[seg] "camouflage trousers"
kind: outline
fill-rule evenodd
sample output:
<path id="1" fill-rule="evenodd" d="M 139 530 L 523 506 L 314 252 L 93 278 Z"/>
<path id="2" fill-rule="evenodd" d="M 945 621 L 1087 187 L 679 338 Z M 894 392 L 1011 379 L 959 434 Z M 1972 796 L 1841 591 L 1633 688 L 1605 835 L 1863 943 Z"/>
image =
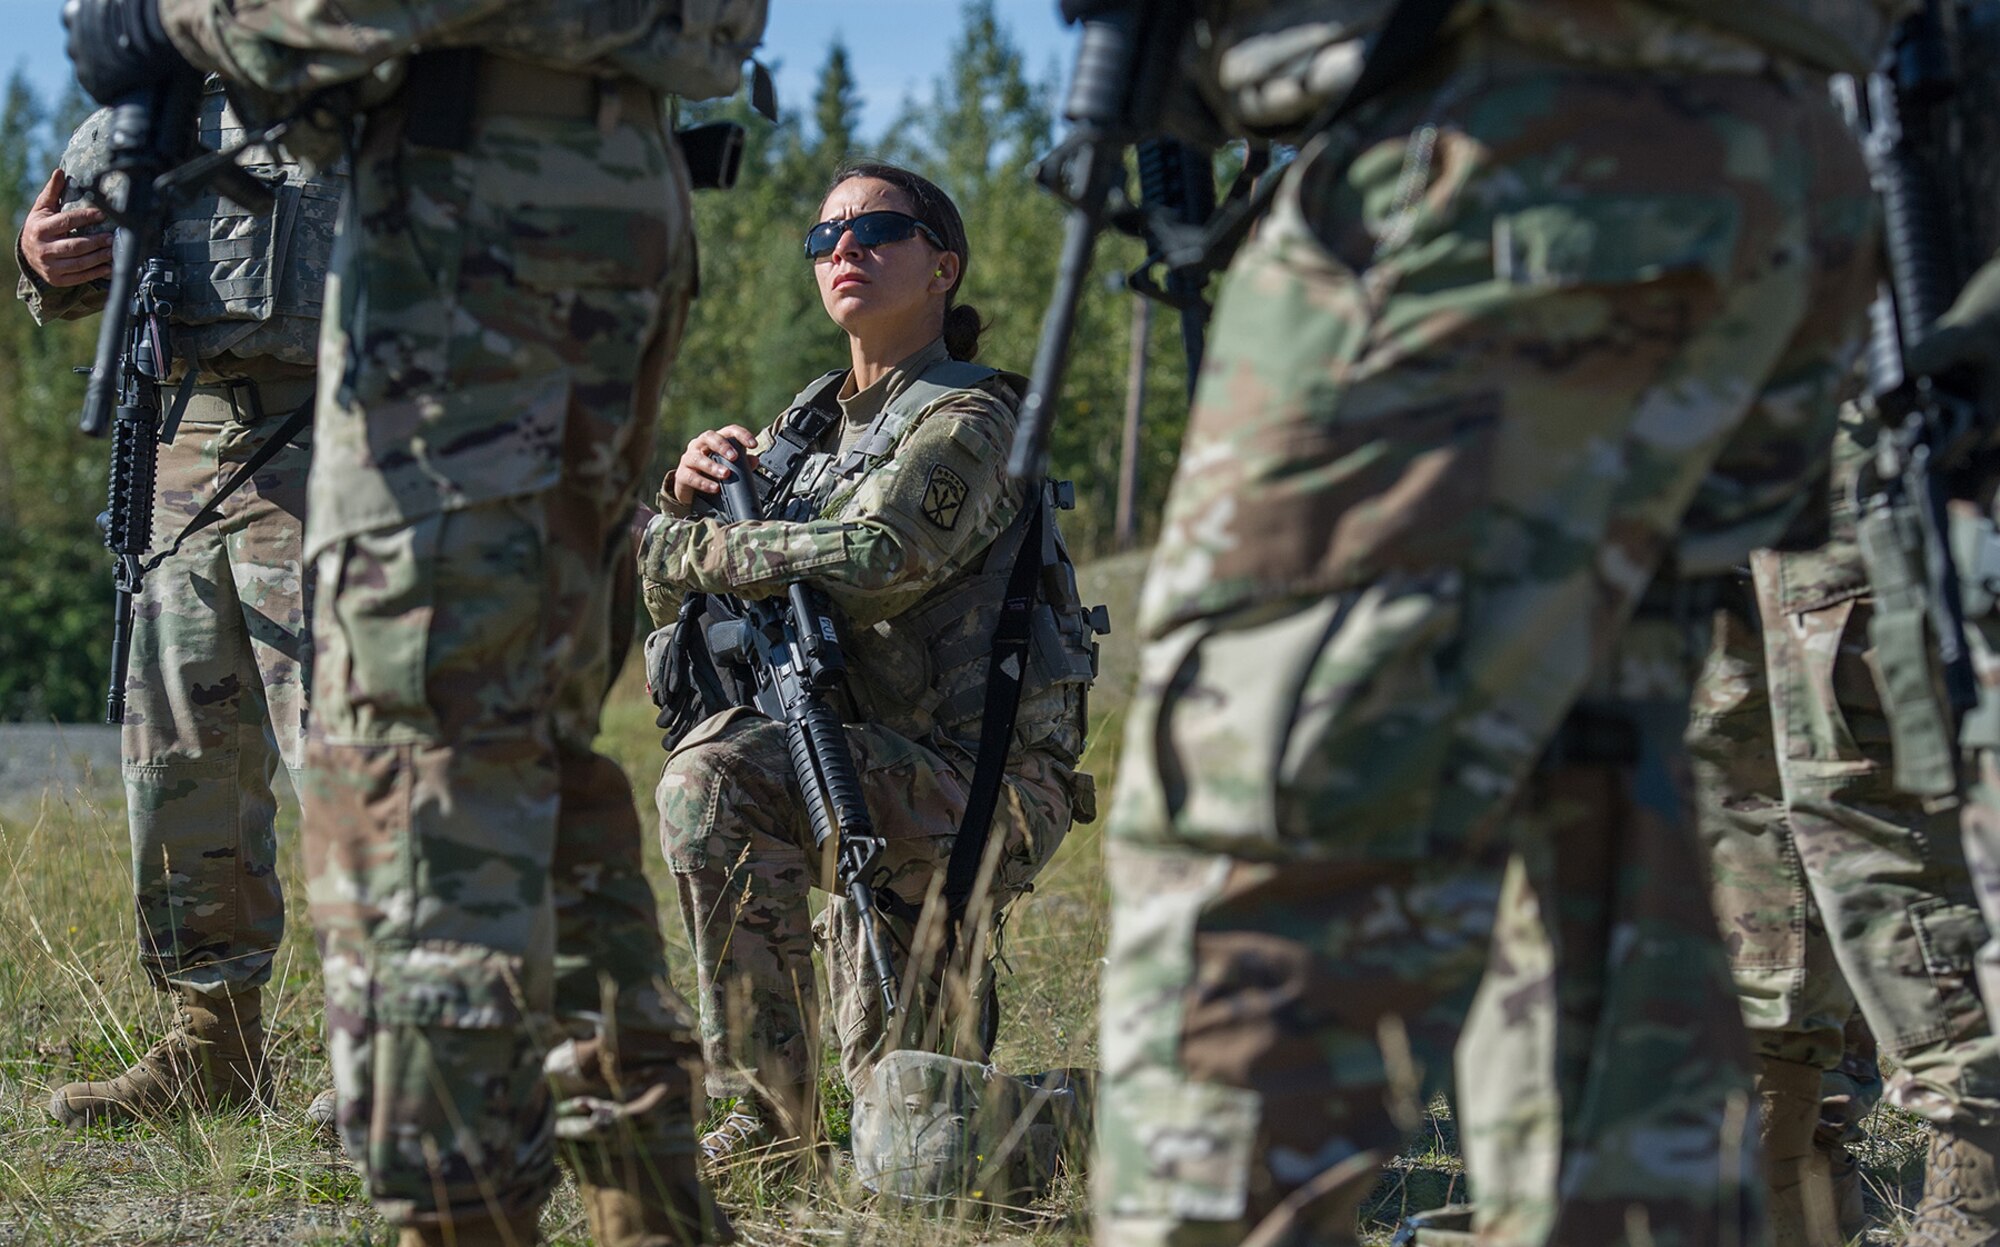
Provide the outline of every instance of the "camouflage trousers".
<path id="1" fill-rule="evenodd" d="M 384 1216 L 402 1224 L 512 1214 L 541 1205 L 553 1184 L 557 1139 L 652 1156 L 692 1150 L 693 1019 L 670 988 L 631 788 L 615 763 L 593 750 L 603 699 L 621 657 L 612 602 L 633 602 L 630 523 L 666 366 L 677 345 L 694 274 L 686 171 L 653 114 L 602 127 L 592 118 L 478 118 L 462 153 L 404 143 L 394 107 L 370 117 L 328 303 L 339 311 L 322 356 L 350 363 L 322 389 L 314 479 L 315 708 L 303 789 L 309 889 L 327 977 L 327 1019 L 341 1135 Z M 354 507 L 375 498 L 408 512 L 402 522 L 361 529 Z M 560 1103 L 544 1075 L 545 1052 L 566 1039 L 588 1049 L 565 1049 Z"/>
<path id="2" fill-rule="evenodd" d="M 1748 1062 L 1686 808 L 1685 715 L 1693 668 L 1690 598 L 1665 588 L 1662 613 L 1632 635 L 1624 625 L 1668 555 L 1685 571 L 1718 572 L 1791 521 L 1832 429 L 1833 394 L 1871 287 L 1867 187 L 1850 141 L 1821 101 L 1762 79 L 1598 73 L 1470 35 L 1447 76 L 1382 104 L 1351 152 L 1320 138 L 1290 166 L 1278 204 L 1227 276 L 1141 617 L 1146 643 L 1111 823 L 1112 926 L 1103 998 L 1097 1196 L 1101 1244 L 1353 1243 L 1355 1208 L 1445 1075 L 1490 945 L 1505 856 L 1519 852 L 1553 943 L 1554 1084 L 1566 1132 L 1552 1242 L 1702 1245 L 1752 1239 L 1761 1221 Z"/>
<path id="3" fill-rule="evenodd" d="M 1987 934 L 1974 963 L 1991 1025 L 2000 1030 L 2000 609 L 1994 608 L 1991 596 L 1977 597 L 1968 609 L 1966 634 L 1978 681 L 1979 705 L 1960 722 L 1958 742 L 1962 749 L 1959 773 L 1964 801 L 1960 819 L 1962 842 L 1979 906 L 1987 924 Z M 1954 511 L 1964 507 L 1966 513 L 1953 516 L 1955 545 L 1962 582 L 1977 552 L 1962 540 L 1964 534 L 1956 530 L 1979 515 L 1991 516 L 1996 508 L 1991 505 L 1975 510 L 1967 503 L 1953 503 Z"/>
<path id="4" fill-rule="evenodd" d="M 302 432 L 222 504 L 222 519 L 195 534 L 147 575 L 136 608 L 121 751 L 132 852 L 140 962 L 158 988 L 232 995 L 267 983 L 284 928 L 284 903 L 277 869 L 273 783 L 281 764 L 295 771 L 301 761 L 306 717 L 307 613 L 302 564 L 310 437 Z M 261 448 L 289 411 L 311 398 L 311 380 L 269 381 L 261 387 L 266 418 L 249 424 L 234 414 L 223 389 L 202 388 L 191 396 L 176 440 L 159 451 L 151 555 L 163 552 L 234 471 Z"/>
<path id="5" fill-rule="evenodd" d="M 1533 1247 L 1548 1241 L 1559 1213 L 1566 1211 L 1563 1182 L 1574 1179 L 1574 1165 L 1565 1173 L 1566 1126 L 1573 1153 L 1579 1132 L 1558 1072 L 1558 990 L 1575 993 L 1573 978 L 1556 973 L 1556 950 L 1522 859 L 1516 858 L 1505 876 L 1489 962 L 1460 1039 L 1455 1059 L 1454 1126 L 1474 1196 L 1472 1223 L 1482 1242 L 1493 1247 Z M 1858 1012 L 1849 1019 L 1842 1059 L 1823 1073 L 1818 1133 L 1824 1144 L 1856 1145 L 1867 1138 L 1860 1125 L 1882 1098 L 1883 1082 L 1875 1043 Z M 1731 1186 L 1742 1180 L 1739 1172 L 1730 1176 Z"/>
<path id="6" fill-rule="evenodd" d="M 900 981 L 896 1025 L 886 1025 L 877 975 L 865 951 L 859 916 L 847 899 L 835 894 L 815 923 L 808 908 L 811 888 L 832 891 L 831 846 L 817 848 L 781 725 L 746 710 L 733 710 L 701 723 L 667 758 L 658 790 L 662 845 L 679 887 L 682 915 L 696 958 L 702 1036 L 710 1097 L 751 1095 L 785 1114 L 810 1114 L 800 1099 L 817 1085 L 820 1026 L 812 951 L 822 948 L 843 1076 L 850 1088 L 863 1092 L 875 1063 L 890 1049 L 922 1048 L 982 1061 L 987 1057 L 979 1037 L 985 973 L 985 943 L 976 921 L 949 968 L 907 920 L 886 916 L 881 927 Z M 942 878 L 967 801 L 970 768 L 877 724 L 857 724 L 848 732 L 876 833 L 887 841 L 874 881 L 878 897 L 890 894 L 920 908 Z M 990 915 L 1026 888 L 1059 846 L 1072 823 L 1065 769 L 1044 754 L 1015 758 L 989 833 L 993 905 L 973 911 Z M 809 1115 L 788 1124 L 803 1130 Z"/>
<path id="7" fill-rule="evenodd" d="M 1846 1022 L 1857 1005 L 1878 1042 L 1897 1064 L 1886 1090 L 1889 1101 L 1945 1127 L 2000 1121 L 2000 1045 L 1988 1024 L 1973 963 L 1985 935 L 1952 808 L 1927 810 L 1923 799 L 1900 793 L 1892 780 L 1891 744 L 1868 630 L 1872 607 L 1854 548 L 1847 544 L 1796 555 L 1759 550 L 1752 560 L 1755 601 L 1718 613 L 1715 643 L 1698 688 L 1689 744 L 1697 766 L 1701 831 L 1711 857 L 1714 899 L 1754 1048 L 1760 1055 L 1831 1070 L 1842 1060 Z"/>

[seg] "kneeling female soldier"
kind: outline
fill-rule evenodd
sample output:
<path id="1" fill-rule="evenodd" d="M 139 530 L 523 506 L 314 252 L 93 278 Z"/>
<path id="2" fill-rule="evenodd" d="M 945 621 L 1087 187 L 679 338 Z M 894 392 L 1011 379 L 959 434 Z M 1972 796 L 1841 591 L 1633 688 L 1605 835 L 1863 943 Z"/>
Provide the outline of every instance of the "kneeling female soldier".
<path id="1" fill-rule="evenodd" d="M 805 242 L 826 312 L 849 337 L 852 367 L 820 379 L 760 436 L 737 424 L 694 437 L 661 494 L 662 515 L 645 532 L 640 561 L 659 645 L 683 600 L 694 593 L 758 600 L 801 581 L 831 601 L 847 663 L 846 733 L 882 850 L 871 877 L 898 976 L 898 1017 L 887 1019 L 857 910 L 838 895 L 830 848 L 818 848 L 781 724 L 744 704 L 707 715 L 673 745 L 658 790 L 662 838 L 699 968 L 698 996 L 711 1097 L 734 1097 L 735 1109 L 703 1143 L 712 1157 L 808 1131 L 818 1034 L 810 888 L 836 893 L 819 921 L 845 1078 L 858 1095 L 884 1052 L 908 1046 L 983 1058 L 984 954 L 993 915 L 1042 869 L 1073 821 L 1094 816 L 1090 778 L 1076 772 L 1095 647 L 1053 519 L 1050 488 L 1032 491 L 1004 474 L 1023 379 L 973 364 L 980 318 L 955 300 L 969 254 L 960 213 L 933 183 L 897 167 L 864 163 L 839 173 Z M 1035 560 L 1037 592 L 1027 661 L 999 664 L 1021 687 L 987 840 L 990 886 L 964 917 L 953 963 L 971 972 L 947 976 L 934 945 L 913 947 L 914 917 L 951 859 L 973 790 L 988 704 L 989 661 L 1016 557 Z M 734 465 L 753 470 L 780 448 L 794 461 L 783 518 L 730 523 L 698 515 Z"/>

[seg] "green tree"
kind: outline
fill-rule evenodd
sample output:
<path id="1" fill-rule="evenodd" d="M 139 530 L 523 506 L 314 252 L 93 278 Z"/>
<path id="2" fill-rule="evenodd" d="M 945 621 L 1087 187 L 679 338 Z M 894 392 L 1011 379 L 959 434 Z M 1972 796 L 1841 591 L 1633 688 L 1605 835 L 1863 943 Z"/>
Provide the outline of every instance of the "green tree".
<path id="1" fill-rule="evenodd" d="M 693 432 L 732 421 L 756 428 L 774 418 L 803 384 L 846 361 L 844 341 L 825 320 L 798 244 L 834 168 L 871 147 L 859 133 L 858 86 L 844 45 L 830 46 L 811 100 L 811 133 L 795 110 L 785 112 L 775 127 L 754 118 L 743 98 L 705 109 L 700 116 L 742 119 L 752 130 L 743 183 L 733 192 L 696 197 L 703 285 L 668 389 L 657 466 L 663 472 Z M 1018 46 L 988 0 L 966 3 L 946 64 L 923 104 L 908 104 L 872 146 L 879 155 L 930 176 L 953 196 L 966 220 L 973 255 L 962 295 L 987 321 L 980 359 L 1021 373 L 1030 369 L 1059 257 L 1064 210 L 1033 181 L 1036 164 L 1054 143 L 1057 82 L 1030 78 Z M 1139 248 L 1128 239 L 1106 237 L 1079 316 L 1072 366 L 1052 439 L 1053 471 L 1078 483 L 1080 509 L 1065 525 L 1079 550 L 1102 551 L 1110 541 L 1130 336 L 1131 302 L 1115 275 L 1139 262 Z M 1172 316 L 1155 317 L 1142 467 L 1142 512 L 1157 511 L 1185 420 L 1185 377 Z"/>
<path id="2" fill-rule="evenodd" d="M 857 87 L 844 43 L 837 38 L 830 47 L 815 96 L 814 115 L 816 126 L 814 152 L 817 157 L 830 163 L 841 161 L 855 150 L 860 107 Z"/>
<path id="3" fill-rule="evenodd" d="M 74 426 L 83 387 L 70 368 L 91 358 L 94 324 L 36 325 L 17 299 L 0 300 L 0 466 L 0 719 L 90 720 L 100 715 L 109 644 L 110 557 L 103 549 L 93 519 L 103 506 L 105 447 L 80 436 Z M 47 110 L 18 71 L 7 82 L 0 108 L 0 218 L 14 238 L 57 156 Z M 10 293 L 18 275 L 10 246 L 0 274 Z"/>

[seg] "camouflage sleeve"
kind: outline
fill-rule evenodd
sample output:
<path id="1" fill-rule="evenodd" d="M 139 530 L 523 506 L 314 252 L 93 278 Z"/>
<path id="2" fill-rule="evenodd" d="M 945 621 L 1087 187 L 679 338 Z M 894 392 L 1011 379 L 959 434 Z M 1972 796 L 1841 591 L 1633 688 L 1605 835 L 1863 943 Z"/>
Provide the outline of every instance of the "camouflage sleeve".
<path id="1" fill-rule="evenodd" d="M 327 87 L 361 79 L 379 65 L 457 27 L 483 19 L 504 8 L 507 0 L 427 0 L 416 5 L 403 0 L 237 0 L 229 5 L 211 0 L 160 0 L 160 13 L 167 33 L 178 50 L 195 66 L 276 96 L 300 98 Z"/>
<path id="2" fill-rule="evenodd" d="M 28 259 L 20 253 L 20 235 L 14 238 L 14 266 L 20 270 L 20 278 L 14 282 L 14 297 L 28 305 L 28 316 L 34 317 L 34 324 L 47 324 L 53 320 L 81 320 L 104 310 L 104 282 L 85 282 L 80 286 L 49 286 L 28 267 Z"/>
<path id="3" fill-rule="evenodd" d="M 26 306 L 38 324 L 45 325 L 55 320 L 80 319 L 103 310 L 108 282 L 96 281 L 73 287 L 57 288 L 44 283 L 30 271 L 17 233 L 15 256 L 18 271 L 17 296 Z M 58 164 L 69 179 L 62 206 L 66 209 L 84 200 L 84 187 L 96 180 L 109 161 L 110 110 L 102 107 L 89 115 L 70 136 Z M 108 232 L 113 228 L 107 221 L 91 228 L 91 232 Z"/>
<path id="4" fill-rule="evenodd" d="M 649 568 L 648 549 L 654 548 L 664 525 L 690 520 L 693 504 L 679 502 L 670 491 L 673 473 L 678 464 L 678 458 L 670 467 L 655 500 L 656 515 L 640 537 L 638 558 L 644 604 L 656 627 L 664 627 L 676 617 L 685 594 L 691 590 L 677 583 L 671 583 L 659 578 Z M 775 422 L 761 431 L 751 449 L 760 455 L 768 451 L 775 440 Z"/>
<path id="5" fill-rule="evenodd" d="M 685 591 L 727 592 L 745 598 L 767 597 L 800 578 L 827 591 L 855 625 L 864 627 L 902 611 L 981 555 L 1017 512 L 1020 491 L 1007 480 L 1004 465 L 1015 416 L 1010 404 L 985 391 L 968 391 L 936 406 L 906 435 L 893 456 L 866 475 L 848 495 L 833 498 L 827 518 L 808 522 L 761 521 L 726 525 L 712 520 L 665 520 L 649 533 L 641 557 L 645 579 Z"/>
<path id="6" fill-rule="evenodd" d="M 24 303 L 38 325 L 46 325 L 54 320 L 79 319 L 100 311 L 104 302 L 104 283 L 92 282 L 79 286 L 60 288 L 49 286 L 34 275 L 25 258 L 17 235 L 15 258 L 19 274 L 16 291 L 18 299 Z"/>

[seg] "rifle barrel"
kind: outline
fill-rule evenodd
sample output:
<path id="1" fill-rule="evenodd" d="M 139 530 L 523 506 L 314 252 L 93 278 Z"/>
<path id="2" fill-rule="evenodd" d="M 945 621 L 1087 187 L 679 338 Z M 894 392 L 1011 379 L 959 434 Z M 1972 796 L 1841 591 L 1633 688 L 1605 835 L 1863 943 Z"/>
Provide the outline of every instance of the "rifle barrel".
<path id="1" fill-rule="evenodd" d="M 118 397 L 119 373 L 139 278 L 141 241 L 134 230 L 121 226 L 114 231 L 113 262 L 104 310 L 101 316 L 95 355 L 89 375 L 80 426 L 81 431 L 92 437 L 104 437 L 109 429 L 113 410 Z"/>
<path id="2" fill-rule="evenodd" d="M 1075 156 L 1085 164 L 1081 172 L 1084 194 L 1068 215 L 1058 287 L 1045 316 L 1028 394 L 1024 399 L 1008 462 L 1008 475 L 1017 480 L 1037 480 L 1047 472 L 1049 435 L 1068 362 L 1075 323 L 1110 188 L 1110 179 L 1104 168 L 1118 152 L 1104 145 L 1088 142 Z"/>
<path id="3" fill-rule="evenodd" d="M 129 578 L 132 568 L 136 565 L 137 559 L 127 555 L 121 559 L 115 580 L 114 619 L 109 678 L 107 682 L 106 724 L 122 725 L 126 709 L 126 680 L 129 667 L 135 608 L 135 591 Z"/>
<path id="4" fill-rule="evenodd" d="M 894 1017 L 898 1011 L 895 970 L 879 935 L 872 889 L 858 879 L 848 884 L 848 894 L 859 915 L 861 929 L 869 958 L 877 976 L 885 1017 Z"/>

